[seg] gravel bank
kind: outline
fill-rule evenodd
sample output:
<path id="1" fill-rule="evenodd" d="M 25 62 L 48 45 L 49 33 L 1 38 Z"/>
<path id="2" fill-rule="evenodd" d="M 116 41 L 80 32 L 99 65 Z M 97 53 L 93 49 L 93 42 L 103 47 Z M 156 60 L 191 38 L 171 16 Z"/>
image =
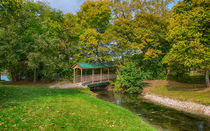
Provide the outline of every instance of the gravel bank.
<path id="1" fill-rule="evenodd" d="M 157 103 L 173 108 L 184 111 L 197 114 L 202 114 L 208 116 L 210 116 L 210 106 L 208 106 L 201 104 L 193 102 L 186 101 L 182 101 L 166 97 L 160 96 L 153 94 L 148 94 L 148 93 L 144 95 L 144 99 L 145 98 L 153 102 Z"/>

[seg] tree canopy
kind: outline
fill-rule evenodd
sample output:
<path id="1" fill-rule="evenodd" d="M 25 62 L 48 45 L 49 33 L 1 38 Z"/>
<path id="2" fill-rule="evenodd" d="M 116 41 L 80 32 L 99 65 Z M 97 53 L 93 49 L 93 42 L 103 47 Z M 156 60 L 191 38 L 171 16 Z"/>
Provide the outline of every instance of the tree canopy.
<path id="1" fill-rule="evenodd" d="M 197 69 L 203 69 L 208 71 L 210 68 L 210 45 L 209 36 L 210 32 L 209 27 L 209 8 L 210 2 L 207 0 L 194 0 L 190 1 L 186 1 L 180 2 L 172 9 L 171 14 L 172 16 L 169 21 L 170 21 L 168 36 L 167 37 L 172 46 L 169 53 L 165 56 L 164 60 L 164 64 L 165 62 L 171 66 L 176 65 L 182 65 L 185 67 Z M 209 88 L 209 81 L 207 85 Z"/>
<path id="2" fill-rule="evenodd" d="M 144 73 L 150 74 L 150 79 L 161 78 L 166 78 L 168 69 L 176 69 L 177 73 L 193 69 L 201 69 L 206 70 L 208 77 L 208 72 L 210 68 L 209 25 L 209 0 L 189 0 L 179 1 L 170 11 L 169 6 L 175 0 L 94 0 L 96 1 L 89 0 L 85 1 L 81 6 L 79 11 L 75 14 L 68 13 L 64 14 L 62 11 L 51 8 L 47 3 L 41 1 L 23 0 L 1 0 L 0 5 L 0 13 L 1 17 L 0 22 L 0 69 L 8 71 L 13 81 L 23 80 L 36 82 L 37 80 L 46 81 L 50 81 L 62 78 L 72 79 L 72 71 L 70 67 L 77 62 L 112 62 L 121 67 L 127 68 L 126 63 L 131 62 Z M 126 70 L 120 69 L 124 73 Z"/>

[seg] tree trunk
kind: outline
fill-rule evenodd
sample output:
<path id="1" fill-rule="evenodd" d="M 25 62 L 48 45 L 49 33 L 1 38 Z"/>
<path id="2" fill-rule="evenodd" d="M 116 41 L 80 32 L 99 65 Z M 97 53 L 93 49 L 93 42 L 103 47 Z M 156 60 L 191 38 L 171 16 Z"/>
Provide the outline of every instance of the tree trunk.
<path id="1" fill-rule="evenodd" d="M 122 60 L 123 66 L 125 63 L 125 59 L 123 54 L 122 56 Z"/>
<path id="2" fill-rule="evenodd" d="M 167 72 L 167 76 L 169 76 L 171 72 L 171 70 L 169 69 L 165 72 Z"/>
<path id="3" fill-rule="evenodd" d="M 1 80 L 1 71 L 0 73 L 0 82 Z"/>
<path id="4" fill-rule="evenodd" d="M 11 73 L 12 81 L 15 81 L 16 83 L 17 79 L 16 73 L 12 72 Z"/>
<path id="5" fill-rule="evenodd" d="M 33 82 L 36 83 L 37 81 L 37 69 L 34 69 L 34 75 Z"/>
<path id="6" fill-rule="evenodd" d="M 210 88 L 210 84 L 209 75 L 209 69 L 206 69 L 205 74 L 206 84 L 207 88 Z"/>
<path id="7" fill-rule="evenodd" d="M 24 72 L 25 76 L 25 80 L 23 80 L 27 82 L 28 80 L 28 74 L 27 70 Z"/>

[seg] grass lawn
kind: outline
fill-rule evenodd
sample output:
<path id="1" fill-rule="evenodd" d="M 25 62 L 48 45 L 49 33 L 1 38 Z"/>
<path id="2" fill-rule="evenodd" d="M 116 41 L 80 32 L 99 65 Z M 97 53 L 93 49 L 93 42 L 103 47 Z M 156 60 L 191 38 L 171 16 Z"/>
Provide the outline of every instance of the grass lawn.
<path id="1" fill-rule="evenodd" d="M 205 84 L 205 74 L 203 73 L 196 73 L 192 74 L 188 73 L 183 76 L 181 78 L 180 76 L 178 77 L 174 75 L 172 75 L 168 76 L 168 80 L 173 80 L 184 83 L 193 84 Z"/>
<path id="2" fill-rule="evenodd" d="M 140 120 L 138 116 L 125 109 L 115 105 L 98 99 L 93 96 L 91 96 L 91 92 L 85 89 L 51 89 L 44 85 L 10 85 L 0 84 L 0 130 L 65 130 L 72 131 L 79 130 L 118 130 L 116 131 L 122 130 L 139 131 L 154 130 L 154 129 Z"/>
<path id="3" fill-rule="evenodd" d="M 192 101 L 205 104 L 208 105 L 210 105 L 210 89 L 204 88 L 205 86 L 200 85 L 186 84 L 172 82 L 168 82 L 168 84 L 162 84 L 150 87 L 149 92 L 160 95 L 165 96 L 172 98 L 175 98 L 181 100 L 185 100 Z"/>

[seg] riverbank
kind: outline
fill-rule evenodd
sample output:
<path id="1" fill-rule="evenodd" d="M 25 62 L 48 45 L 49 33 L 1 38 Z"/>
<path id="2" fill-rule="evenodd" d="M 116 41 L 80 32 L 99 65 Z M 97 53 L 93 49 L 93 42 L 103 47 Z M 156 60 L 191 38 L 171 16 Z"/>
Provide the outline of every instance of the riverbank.
<path id="1" fill-rule="evenodd" d="M 115 92 L 104 89 L 105 90 L 94 90 L 94 92 L 98 98 L 112 103 L 127 109 L 131 111 L 137 115 L 144 121 L 156 129 L 162 131 L 162 130 L 167 131 L 177 131 L 181 130 L 186 131 L 195 131 L 193 130 L 202 131 L 208 131 L 209 128 L 210 130 L 210 117 L 205 117 L 201 115 L 196 115 L 173 109 L 174 108 L 169 108 L 165 106 L 161 106 L 160 104 L 156 104 L 136 94 L 131 94 Z"/>
<path id="2" fill-rule="evenodd" d="M 89 90 L 85 89 L 57 89 L 48 88 L 48 85 L 34 85 L 30 84 L 26 85 L 15 85 L 14 83 L 8 85 L 4 84 L 0 84 L 0 98 L 0 130 L 144 130 L 154 130 L 153 128 L 141 121 L 138 116 L 123 108 L 107 102 L 100 100 L 94 96 Z"/>
<path id="3" fill-rule="evenodd" d="M 173 81 L 161 80 L 150 80 L 148 81 L 144 81 L 148 84 L 147 85 L 144 89 L 143 93 L 144 97 L 145 98 L 153 102 L 157 103 L 173 108 L 183 111 L 189 112 L 191 113 L 200 114 L 208 116 L 210 116 L 210 90 L 203 87 L 205 86 L 201 84 L 189 84 L 181 83 Z"/>

